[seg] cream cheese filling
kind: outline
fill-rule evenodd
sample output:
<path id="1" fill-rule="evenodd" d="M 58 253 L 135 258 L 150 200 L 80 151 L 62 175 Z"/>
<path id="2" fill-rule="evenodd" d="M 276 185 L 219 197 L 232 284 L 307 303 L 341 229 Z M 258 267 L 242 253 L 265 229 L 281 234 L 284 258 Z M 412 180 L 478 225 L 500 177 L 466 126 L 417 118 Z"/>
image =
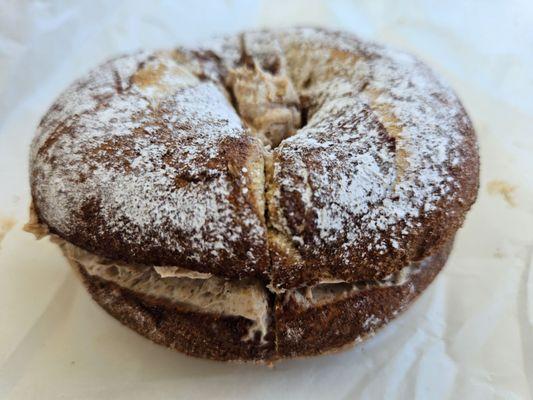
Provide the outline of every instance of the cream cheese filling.
<path id="1" fill-rule="evenodd" d="M 39 223 L 35 214 L 32 209 L 29 223 L 25 226 L 25 230 L 32 233 L 38 238 L 49 236 L 52 242 L 56 243 L 61 249 L 66 258 L 73 263 L 81 265 L 89 275 L 98 277 L 140 294 L 154 298 L 163 299 L 177 305 L 185 307 L 189 310 L 229 316 L 240 316 L 253 322 L 248 333 L 242 340 L 252 340 L 258 331 L 263 342 L 268 329 L 269 315 L 268 294 L 266 289 L 258 280 L 228 281 L 208 274 L 189 270 L 179 267 L 134 265 L 107 259 L 89 252 L 76 246 L 54 234 L 50 234 L 47 227 Z"/>
<path id="2" fill-rule="evenodd" d="M 262 343 L 268 331 L 269 317 L 268 290 L 260 281 L 248 279 L 237 281 L 230 281 L 214 276 L 209 273 L 203 273 L 175 266 L 151 266 L 130 264 L 108 259 L 89 252 L 49 232 L 46 225 L 40 224 L 32 206 L 30 213 L 30 220 L 24 229 L 34 234 L 38 239 L 47 236 L 60 247 L 66 258 L 73 264 L 80 264 L 87 273 L 148 297 L 162 299 L 186 308 L 192 311 L 242 317 L 253 322 L 243 340 L 252 340 L 259 331 Z M 427 264 L 427 260 L 409 265 L 381 280 L 366 282 L 350 283 L 326 277 L 313 286 L 288 290 L 281 294 L 285 302 L 292 299 L 303 309 L 336 302 L 348 297 L 357 291 L 408 284 L 414 275 L 419 273 Z"/>
<path id="3" fill-rule="evenodd" d="M 413 276 L 421 272 L 428 264 L 428 258 L 420 262 L 408 265 L 397 272 L 389 275 L 383 279 L 371 281 L 350 283 L 332 279 L 325 279 L 316 285 L 307 287 L 289 290 L 285 292 L 284 302 L 293 299 L 301 307 L 305 309 L 331 303 L 349 297 L 359 291 L 382 288 L 402 286 L 408 284 L 413 290 L 412 281 Z"/>
<path id="4" fill-rule="evenodd" d="M 169 266 L 153 266 L 154 269 L 161 278 L 167 278 L 171 277 L 178 278 L 201 279 L 208 279 L 214 276 L 209 273 L 203 273 L 186 269 L 181 267 Z"/>

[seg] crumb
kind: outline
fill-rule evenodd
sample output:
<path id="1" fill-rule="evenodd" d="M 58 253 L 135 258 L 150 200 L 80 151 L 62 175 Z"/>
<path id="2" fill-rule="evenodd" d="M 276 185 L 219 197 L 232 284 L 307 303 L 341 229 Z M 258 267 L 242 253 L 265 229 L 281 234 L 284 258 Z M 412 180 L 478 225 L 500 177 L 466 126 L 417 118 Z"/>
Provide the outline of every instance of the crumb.
<path id="1" fill-rule="evenodd" d="M 0 243 L 1 243 L 3 239 L 8 232 L 8 231 L 12 229 L 15 224 L 16 221 L 12 218 L 0 218 Z"/>
<path id="2" fill-rule="evenodd" d="M 494 195 L 498 194 L 502 196 L 505 201 L 512 207 L 516 206 L 516 202 L 514 196 L 515 191 L 517 187 L 505 181 L 501 180 L 493 180 L 488 183 L 487 188 L 488 192 Z"/>
<path id="3" fill-rule="evenodd" d="M 502 251 L 502 250 L 497 248 L 494 253 L 493 256 L 496 258 L 503 258 L 504 256 L 503 252 Z"/>

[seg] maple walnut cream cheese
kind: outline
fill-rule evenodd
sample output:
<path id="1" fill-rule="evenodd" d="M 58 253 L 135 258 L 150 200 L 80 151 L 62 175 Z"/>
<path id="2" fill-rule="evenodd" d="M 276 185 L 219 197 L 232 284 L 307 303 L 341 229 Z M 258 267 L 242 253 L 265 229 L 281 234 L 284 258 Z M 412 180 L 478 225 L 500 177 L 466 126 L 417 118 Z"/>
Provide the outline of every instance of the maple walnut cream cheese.
<path id="1" fill-rule="evenodd" d="M 456 95 L 421 62 L 407 54 L 361 40 L 351 34 L 310 28 L 260 31 L 219 38 L 198 47 L 121 56 L 98 67 L 65 90 L 42 119 L 31 148 L 30 168 L 33 205 L 28 230 L 57 242 L 95 300 L 115 318 L 155 342 L 191 355 L 219 360 L 273 361 L 283 358 L 322 354 L 362 340 L 402 311 L 429 285 L 446 261 L 454 237 L 477 194 L 479 166 L 476 138 L 471 122 Z"/>

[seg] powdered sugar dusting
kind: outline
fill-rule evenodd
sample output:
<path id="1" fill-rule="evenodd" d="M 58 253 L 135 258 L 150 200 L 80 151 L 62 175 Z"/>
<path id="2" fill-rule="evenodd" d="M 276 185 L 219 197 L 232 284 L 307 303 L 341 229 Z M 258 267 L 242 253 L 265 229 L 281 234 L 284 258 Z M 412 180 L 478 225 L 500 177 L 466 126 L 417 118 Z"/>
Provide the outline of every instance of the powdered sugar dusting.
<path id="1" fill-rule="evenodd" d="M 346 270 L 353 268 L 354 254 L 375 256 L 389 252 L 401 252 L 413 231 L 419 228 L 421 218 L 443 207 L 461 189 L 451 170 L 462 167 L 463 125 L 471 124 L 456 96 L 422 64 L 409 55 L 372 44 L 365 43 L 348 34 L 311 29 L 294 29 L 281 32 L 260 32 L 218 40 L 199 49 L 182 49 L 176 53 L 145 53 L 119 58 L 101 66 L 67 90 L 44 117 L 32 147 L 32 187 L 40 216 L 59 233 L 72 238 L 85 228 L 85 241 L 98 248 L 103 236 L 126 247 L 136 245 L 147 253 L 168 249 L 183 262 L 184 258 L 193 264 L 182 267 L 217 266 L 224 260 L 242 265 L 243 275 L 254 270 L 256 264 L 269 259 L 266 248 L 266 226 L 247 184 L 254 173 L 246 163 L 258 141 L 251 138 L 229 99 L 227 76 L 244 62 L 240 38 L 257 63 L 286 80 L 296 89 L 289 105 L 306 113 L 303 127 L 273 150 L 273 174 L 268 185 L 269 226 L 285 234 L 307 259 L 317 260 L 335 252 L 342 257 L 334 259 Z M 95 229 L 87 219 L 96 214 L 103 223 Z"/>
<path id="2" fill-rule="evenodd" d="M 238 116 L 220 89 L 212 82 L 201 82 L 166 54 L 156 55 L 126 57 L 102 66 L 63 94 L 41 125 L 33 145 L 34 185 L 40 207 L 41 215 L 47 223 L 66 236 L 77 232 L 80 227 L 80 211 L 88 207 L 106 223 L 97 234 L 109 234 L 146 249 L 164 247 L 176 253 L 187 254 L 192 262 L 213 263 L 236 256 L 233 249 L 245 242 L 252 246 L 264 245 L 265 230 L 259 216 L 246 202 L 246 191 L 236 192 L 235 183 L 222 154 L 225 143 L 250 143 Z M 250 268 L 262 257 L 257 254 L 247 260 Z"/>
<path id="3" fill-rule="evenodd" d="M 461 164 L 460 148 L 464 140 L 460 125 L 466 119 L 461 105 L 451 90 L 443 84 L 422 64 L 410 55 L 371 44 L 366 45 L 348 35 L 306 29 L 294 30 L 294 35 L 280 35 L 292 57 L 288 65 L 299 82 L 300 93 L 311 98 L 311 118 L 306 126 L 275 149 L 274 181 L 277 186 L 273 195 L 278 207 L 285 208 L 284 216 L 290 223 L 278 222 L 296 244 L 303 243 L 312 254 L 319 256 L 328 243 L 339 245 L 346 253 L 355 248 L 364 256 L 365 251 L 377 253 L 400 249 L 402 240 L 416 225 L 416 219 L 436 209 L 439 202 L 457 195 L 456 184 L 451 176 L 451 166 Z M 301 201 L 302 209 L 287 205 L 290 196 Z M 347 266 L 352 261 L 346 257 Z M 361 243 L 369 243 L 364 249 Z M 316 235 L 309 234 L 316 229 Z"/>

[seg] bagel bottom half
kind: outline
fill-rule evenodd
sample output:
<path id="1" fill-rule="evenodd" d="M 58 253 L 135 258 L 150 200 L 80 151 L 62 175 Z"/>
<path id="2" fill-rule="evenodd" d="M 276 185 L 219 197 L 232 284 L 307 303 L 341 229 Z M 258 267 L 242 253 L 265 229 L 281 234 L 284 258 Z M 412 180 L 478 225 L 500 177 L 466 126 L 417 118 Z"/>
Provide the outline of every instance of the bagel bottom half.
<path id="1" fill-rule="evenodd" d="M 370 283 L 355 291 L 351 291 L 330 300 L 324 304 L 303 304 L 295 300 L 294 296 L 281 295 L 271 298 L 272 314 L 266 336 L 244 340 L 252 322 L 243 317 L 212 314 L 192 311 L 147 298 L 104 279 L 88 274 L 82 265 L 71 259 L 71 264 L 78 270 L 83 282 L 96 302 L 110 314 L 124 324 L 152 341 L 192 356 L 224 361 L 245 361 L 270 362 L 285 358 L 311 356 L 335 351 L 359 342 L 371 335 L 411 304 L 432 281 L 445 264 L 452 246 L 451 241 L 417 265 L 416 273 L 411 274 L 399 284 L 374 286 Z"/>

